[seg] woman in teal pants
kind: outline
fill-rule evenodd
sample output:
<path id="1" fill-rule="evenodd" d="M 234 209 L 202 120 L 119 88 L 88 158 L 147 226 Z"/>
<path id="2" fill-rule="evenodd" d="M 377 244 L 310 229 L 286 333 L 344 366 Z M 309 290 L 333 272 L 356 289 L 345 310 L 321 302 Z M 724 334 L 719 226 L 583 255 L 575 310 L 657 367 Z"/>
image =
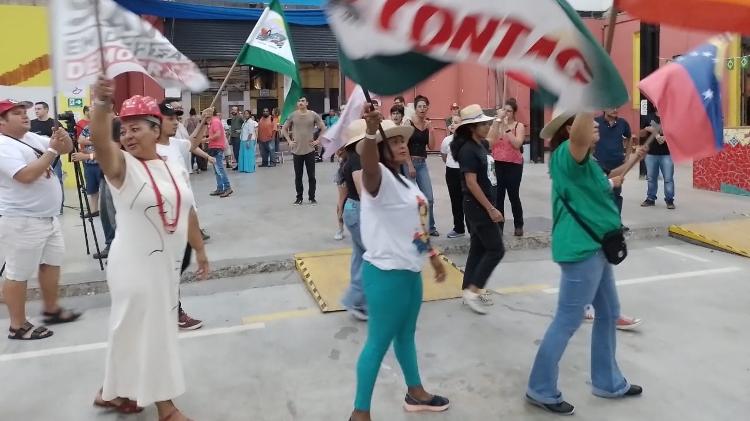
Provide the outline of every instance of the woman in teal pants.
<path id="1" fill-rule="evenodd" d="M 357 147 L 362 163 L 361 236 L 366 249 L 362 271 L 364 289 L 369 311 L 368 336 L 357 365 L 357 390 L 354 410 L 349 421 L 371 421 L 370 408 L 373 389 L 382 360 L 392 342 L 408 388 L 404 405 L 406 411 L 443 411 L 449 408 L 449 399 L 427 393 L 422 386 L 418 368 L 415 344 L 415 331 L 422 299 L 422 285 L 421 272 L 425 255 L 429 256 L 438 282 L 445 281 L 446 271 L 431 244 L 428 228 L 429 214 L 429 203 L 417 186 L 399 173 L 399 168 L 409 157 L 407 142 L 413 130 L 412 126 L 398 126 L 390 120 L 384 122 L 380 113 L 369 108 L 366 117 L 366 132 Z M 378 131 L 381 122 L 385 141 Z"/>

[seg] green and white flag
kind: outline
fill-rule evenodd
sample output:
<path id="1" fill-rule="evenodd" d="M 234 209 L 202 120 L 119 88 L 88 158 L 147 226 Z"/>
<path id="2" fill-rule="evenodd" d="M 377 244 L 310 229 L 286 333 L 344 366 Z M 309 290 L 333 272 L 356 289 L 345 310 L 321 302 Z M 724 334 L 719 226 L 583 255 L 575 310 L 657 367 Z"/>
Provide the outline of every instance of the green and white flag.
<path id="1" fill-rule="evenodd" d="M 263 68 L 280 73 L 285 76 L 284 91 L 284 106 L 281 116 L 282 122 L 296 107 L 296 103 L 303 93 L 298 69 L 292 48 L 289 28 L 286 22 L 282 5 L 279 0 L 273 0 L 269 6 L 265 9 L 242 49 L 237 60 L 239 64 L 250 65 Z"/>
<path id="2" fill-rule="evenodd" d="M 628 101 L 628 94 L 623 80 L 609 57 L 585 26 L 574 9 L 564 0 L 330 0 L 327 9 L 329 22 L 339 42 L 341 68 L 346 75 L 370 91 L 382 95 L 393 95 L 411 88 L 446 66 L 456 62 L 473 62 L 502 71 L 539 91 L 566 110 L 594 110 L 619 106 Z"/>

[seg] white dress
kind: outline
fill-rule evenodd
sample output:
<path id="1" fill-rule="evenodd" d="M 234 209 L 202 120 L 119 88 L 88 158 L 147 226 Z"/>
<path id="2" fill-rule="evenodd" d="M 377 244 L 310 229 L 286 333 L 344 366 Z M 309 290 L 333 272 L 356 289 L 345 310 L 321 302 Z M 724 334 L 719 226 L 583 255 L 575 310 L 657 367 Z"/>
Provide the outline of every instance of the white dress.
<path id="1" fill-rule="evenodd" d="M 167 164 L 181 194 L 180 216 L 175 232 L 171 235 L 165 230 L 157 206 L 156 196 L 150 179 L 141 162 L 125 152 L 126 173 L 123 185 L 118 190 L 110 184 L 115 208 L 117 225 L 115 238 L 110 249 L 107 270 L 107 281 L 111 295 L 111 309 L 107 355 L 102 398 L 108 400 L 123 397 L 135 400 L 139 406 L 146 406 L 159 401 L 171 400 L 185 392 L 185 385 L 178 343 L 178 289 L 181 265 L 187 240 L 189 213 L 195 202 L 186 171 L 180 163 L 167 163 L 161 160 L 145 161 L 164 200 L 164 207 L 168 223 L 174 220 L 176 209 L 176 194 L 174 185 L 167 170 Z"/>

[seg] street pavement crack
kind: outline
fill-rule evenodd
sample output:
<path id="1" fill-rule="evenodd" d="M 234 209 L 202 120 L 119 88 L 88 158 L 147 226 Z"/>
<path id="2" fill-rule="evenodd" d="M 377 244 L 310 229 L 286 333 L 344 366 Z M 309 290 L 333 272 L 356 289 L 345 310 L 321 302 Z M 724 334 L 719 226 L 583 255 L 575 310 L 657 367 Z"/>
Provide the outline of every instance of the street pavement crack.
<path id="1" fill-rule="evenodd" d="M 502 303 L 500 303 L 501 305 L 509 310 L 514 312 L 518 312 L 527 314 L 541 317 L 551 319 L 553 318 L 553 316 L 549 314 L 537 312 L 520 308 L 514 307 L 510 305 Z"/>

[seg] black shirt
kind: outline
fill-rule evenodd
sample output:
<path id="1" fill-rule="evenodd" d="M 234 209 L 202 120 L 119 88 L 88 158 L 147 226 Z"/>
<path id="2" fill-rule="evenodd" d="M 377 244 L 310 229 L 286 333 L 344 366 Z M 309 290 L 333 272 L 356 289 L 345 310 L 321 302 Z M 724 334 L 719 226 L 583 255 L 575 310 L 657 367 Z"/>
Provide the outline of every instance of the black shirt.
<path id="1" fill-rule="evenodd" d="M 482 141 L 481 145 L 472 140 L 468 140 L 461 148 L 459 152 L 457 161 L 459 165 L 462 175 L 469 173 L 476 173 L 477 181 L 485 196 L 492 202 L 494 202 L 494 189 L 489 177 L 489 171 L 494 171 L 494 168 L 489 168 L 488 153 L 489 146 L 486 140 Z M 464 198 L 469 199 L 476 200 L 466 185 L 465 176 L 462 177 L 461 181 Z"/>
<path id="2" fill-rule="evenodd" d="M 353 177 L 353 172 L 357 171 L 362 169 L 359 155 L 353 150 L 349 150 L 347 153 L 347 159 L 342 168 L 343 179 L 347 188 L 347 199 L 358 201 L 360 200 Z"/>
<path id="3" fill-rule="evenodd" d="M 427 157 L 427 148 L 429 141 L 429 128 L 425 128 L 425 130 L 420 130 L 414 126 L 413 122 L 409 121 L 409 122 L 414 128 L 414 132 L 409 140 L 408 147 L 411 156 L 416 157 Z"/>
<path id="4" fill-rule="evenodd" d="M 666 155 L 670 155 L 669 147 L 666 141 L 660 144 L 655 138 L 649 147 L 648 154 L 651 155 L 658 155 L 662 156 Z M 660 118 L 654 114 L 649 114 L 649 115 L 641 117 L 641 126 L 645 128 L 646 127 L 650 126 L 652 121 L 660 125 Z M 647 135 L 640 138 L 641 145 L 645 144 L 651 133 L 647 133 Z"/>
<path id="5" fill-rule="evenodd" d="M 44 136 L 51 137 L 52 135 L 54 124 L 55 123 L 53 119 L 50 118 L 45 121 L 40 121 L 42 120 L 35 119 L 31 121 L 31 126 L 30 131 L 36 134 Z"/>

